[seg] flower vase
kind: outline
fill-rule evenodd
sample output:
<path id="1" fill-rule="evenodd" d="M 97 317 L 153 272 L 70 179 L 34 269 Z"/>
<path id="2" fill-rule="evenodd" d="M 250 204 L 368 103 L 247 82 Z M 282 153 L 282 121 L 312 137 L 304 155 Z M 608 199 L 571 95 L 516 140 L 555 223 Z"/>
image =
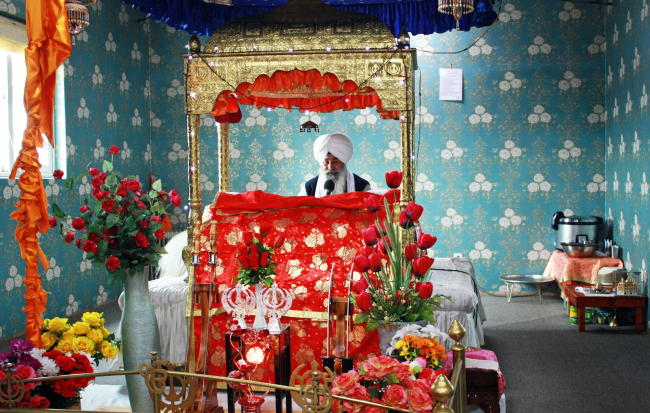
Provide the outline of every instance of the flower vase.
<path id="1" fill-rule="evenodd" d="M 256 301 L 257 305 L 255 318 L 253 326 L 256 330 L 260 331 L 267 328 L 267 324 L 263 308 L 260 304 L 262 300 L 262 295 L 264 287 L 262 283 L 255 284 Z"/>
<path id="2" fill-rule="evenodd" d="M 158 323 L 151 304 L 148 286 L 148 275 L 144 272 L 131 275 L 127 275 L 124 282 L 125 298 L 120 327 L 121 331 L 124 367 L 126 371 L 139 370 L 140 363 L 151 363 L 151 352 L 156 351 L 160 354 L 160 343 Z M 126 384 L 132 412 L 154 412 L 154 405 L 145 381 L 141 375 L 126 375 Z"/>
<path id="3" fill-rule="evenodd" d="M 409 325 L 417 325 L 424 326 L 428 324 L 428 321 L 424 320 L 423 321 L 409 322 L 385 322 L 380 325 L 377 330 L 379 337 L 379 342 L 381 355 L 387 355 L 386 352 L 391 346 L 390 344 L 393 337 L 398 330 Z"/>

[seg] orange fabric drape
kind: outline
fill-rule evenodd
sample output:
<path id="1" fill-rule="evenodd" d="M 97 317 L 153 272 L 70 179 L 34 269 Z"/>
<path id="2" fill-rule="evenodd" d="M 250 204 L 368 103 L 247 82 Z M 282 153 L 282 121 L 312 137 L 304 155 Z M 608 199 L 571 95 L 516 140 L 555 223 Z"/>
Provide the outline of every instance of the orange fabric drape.
<path id="1" fill-rule="evenodd" d="M 21 254 L 26 263 L 25 279 L 26 291 L 25 295 L 26 305 L 23 309 L 26 313 L 26 338 L 38 347 L 42 347 L 40 328 L 43 323 L 41 315 L 46 310 L 47 294 L 41 287 L 41 279 L 38 273 L 38 258 L 46 270 L 50 267 L 48 262 L 38 243 L 37 233 L 46 233 L 49 226 L 47 207 L 48 203 L 43 184 L 36 148 L 43 147 L 45 136 L 54 148 L 53 125 L 53 113 L 55 92 L 56 70 L 71 53 L 71 45 L 64 0 L 26 0 L 26 19 L 29 44 L 25 51 L 27 74 L 24 97 L 24 105 L 28 116 L 27 127 L 24 133 L 21 151 L 14 165 L 10 178 L 14 179 L 19 168 L 24 170 L 20 177 L 19 186 L 22 191 L 19 202 L 15 205 L 16 209 L 10 216 L 18 222 L 15 236 L 21 247 Z"/>
<path id="2" fill-rule="evenodd" d="M 314 69 L 305 71 L 295 69 L 291 71 L 276 71 L 271 76 L 265 75 L 260 75 L 253 84 L 246 82 L 239 83 L 235 91 L 224 90 L 220 93 L 211 113 L 217 122 L 237 123 L 243 118 L 239 104 L 254 105 L 259 108 L 266 107 L 276 108 L 281 107 L 289 109 L 296 107 L 302 111 L 309 108 L 312 112 L 330 113 L 337 110 L 344 110 L 361 109 L 375 106 L 382 119 L 399 119 L 400 111 L 389 111 L 383 110 L 381 100 L 375 91 L 370 87 L 359 88 L 355 81 L 347 80 L 341 83 L 336 75 L 329 73 L 321 75 L 319 71 Z M 305 88 L 293 94 L 289 92 L 305 85 L 307 90 L 322 92 L 305 98 Z"/>

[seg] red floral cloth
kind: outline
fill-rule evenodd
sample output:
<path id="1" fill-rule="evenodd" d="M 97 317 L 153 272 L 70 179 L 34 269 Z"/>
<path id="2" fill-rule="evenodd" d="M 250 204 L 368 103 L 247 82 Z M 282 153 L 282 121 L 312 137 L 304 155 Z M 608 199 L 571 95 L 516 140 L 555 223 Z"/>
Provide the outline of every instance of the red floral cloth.
<path id="1" fill-rule="evenodd" d="M 543 275 L 549 275 L 555 278 L 559 282 L 574 281 L 592 284 L 596 284 L 598 272 L 602 267 L 616 267 L 623 268 L 623 262 L 619 259 L 609 257 L 598 253 L 590 257 L 584 258 L 572 258 L 562 251 L 555 250 Z"/>
<path id="2" fill-rule="evenodd" d="M 280 232 L 285 235 L 286 241 L 282 249 L 273 258 L 278 268 L 275 280 L 279 287 L 289 290 L 293 298 L 292 317 L 283 317 L 282 322 L 291 324 L 291 358 L 292 370 L 301 364 L 326 355 L 326 323 L 322 320 L 312 318 L 327 312 L 327 302 L 330 273 L 334 265 L 334 297 L 346 297 L 348 293 L 346 281 L 352 267 L 353 258 L 363 247 L 361 231 L 374 222 L 375 215 L 369 213 L 362 200 L 369 195 L 359 192 L 321 198 L 307 197 L 284 197 L 255 191 L 239 195 L 220 194 L 213 215 L 218 222 L 218 259 L 215 282 L 219 284 L 219 293 L 232 286 L 238 267 L 236 248 L 241 241 L 243 231 L 250 230 L 256 232 L 262 222 L 270 222 L 275 227 L 265 239 L 266 243 L 272 243 Z M 225 375 L 225 336 L 232 318 L 223 312 L 212 317 L 210 329 L 210 353 L 209 374 Z M 367 333 L 364 325 L 351 325 L 350 346 L 350 355 L 362 360 L 379 354 L 378 338 L 376 332 Z M 208 258 L 210 223 L 206 223 L 203 229 L 201 240 L 202 245 L 201 264 L 196 276 L 199 283 L 209 282 L 210 268 Z M 269 362 L 270 371 L 258 370 L 254 379 L 263 380 L 267 374 L 272 377 L 273 365 Z M 399 191 L 391 191 L 385 196 L 389 203 L 399 199 Z M 200 335 L 200 318 L 196 317 L 196 334 Z M 352 276 L 357 279 L 361 276 L 357 273 Z M 217 304 L 212 308 L 220 308 L 222 304 Z"/>

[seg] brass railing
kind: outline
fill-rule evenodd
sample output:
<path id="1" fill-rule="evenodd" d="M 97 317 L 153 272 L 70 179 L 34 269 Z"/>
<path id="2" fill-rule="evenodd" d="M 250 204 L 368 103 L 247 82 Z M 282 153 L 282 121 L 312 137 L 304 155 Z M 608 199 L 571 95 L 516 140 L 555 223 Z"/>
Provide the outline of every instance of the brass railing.
<path id="1" fill-rule="evenodd" d="M 0 380 L 0 404 L 7 407 L 0 407 L 0 411 L 5 410 L 20 413 L 28 413 L 38 410 L 14 407 L 24 398 L 26 384 L 71 379 L 134 375 L 140 374 L 146 382 L 154 403 L 154 413 L 183 412 L 192 411 L 197 395 L 197 382 L 202 379 L 259 386 L 290 392 L 293 399 L 305 412 L 323 413 L 330 410 L 333 399 L 370 406 L 402 413 L 411 413 L 411 411 L 369 401 L 332 394 L 330 385 L 334 380 L 335 375 L 328 369 L 324 372 L 318 370 L 318 364 L 315 360 L 308 364 L 302 364 L 293 371 L 290 381 L 294 385 L 297 381 L 299 386 L 267 383 L 225 377 L 174 371 L 173 364 L 159 360 L 156 352 L 152 352 L 151 364 L 142 363 L 137 371 L 124 371 L 65 375 L 24 380 L 16 379 L 12 374 L 13 365 L 7 364 L 6 377 Z M 449 335 L 457 342 L 452 348 L 454 360 L 454 368 L 450 382 L 444 374 L 439 376 L 431 389 L 431 396 L 437 404 L 433 411 L 439 413 L 467 413 L 467 399 L 465 385 L 465 346 L 459 342 L 465 336 L 465 329 L 455 320 L 449 330 Z M 68 411 L 57 409 L 37 409 L 49 411 Z M 343 412 L 343 403 L 340 403 L 340 411 Z"/>

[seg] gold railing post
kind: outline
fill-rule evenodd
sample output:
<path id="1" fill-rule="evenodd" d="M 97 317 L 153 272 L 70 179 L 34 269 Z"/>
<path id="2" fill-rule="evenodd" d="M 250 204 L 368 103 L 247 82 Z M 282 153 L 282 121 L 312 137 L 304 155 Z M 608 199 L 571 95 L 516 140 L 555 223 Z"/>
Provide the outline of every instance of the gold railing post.
<path id="1" fill-rule="evenodd" d="M 152 391 L 152 395 L 154 406 L 154 412 L 156 413 L 160 413 L 160 394 L 155 393 L 157 392 Z M 151 367 L 155 366 L 157 359 L 158 361 L 157 356 L 158 352 L 156 351 L 152 351 L 151 354 Z M 154 375 L 156 374 L 155 372 Z"/>
<path id="2" fill-rule="evenodd" d="M 218 129 L 219 143 L 218 147 L 219 157 L 219 185 L 218 192 L 228 192 L 230 189 L 229 158 L 229 123 L 224 122 L 222 123 L 218 123 Z"/>
<path id="3" fill-rule="evenodd" d="M 450 337 L 457 342 L 452 347 L 454 366 L 455 367 L 460 363 L 462 367 L 459 372 L 459 377 L 456 389 L 456 395 L 453 401 L 453 408 L 456 413 L 467 413 L 467 407 L 466 374 L 466 365 L 465 360 L 466 346 L 460 342 L 464 337 L 466 333 L 465 328 L 455 319 L 448 331 Z"/>
<path id="4" fill-rule="evenodd" d="M 434 400 L 440 404 L 432 411 L 435 413 L 454 413 L 454 410 L 446 405 L 446 403 L 453 395 L 455 390 L 453 386 L 444 374 L 439 375 L 431 389 L 431 394 Z"/>

